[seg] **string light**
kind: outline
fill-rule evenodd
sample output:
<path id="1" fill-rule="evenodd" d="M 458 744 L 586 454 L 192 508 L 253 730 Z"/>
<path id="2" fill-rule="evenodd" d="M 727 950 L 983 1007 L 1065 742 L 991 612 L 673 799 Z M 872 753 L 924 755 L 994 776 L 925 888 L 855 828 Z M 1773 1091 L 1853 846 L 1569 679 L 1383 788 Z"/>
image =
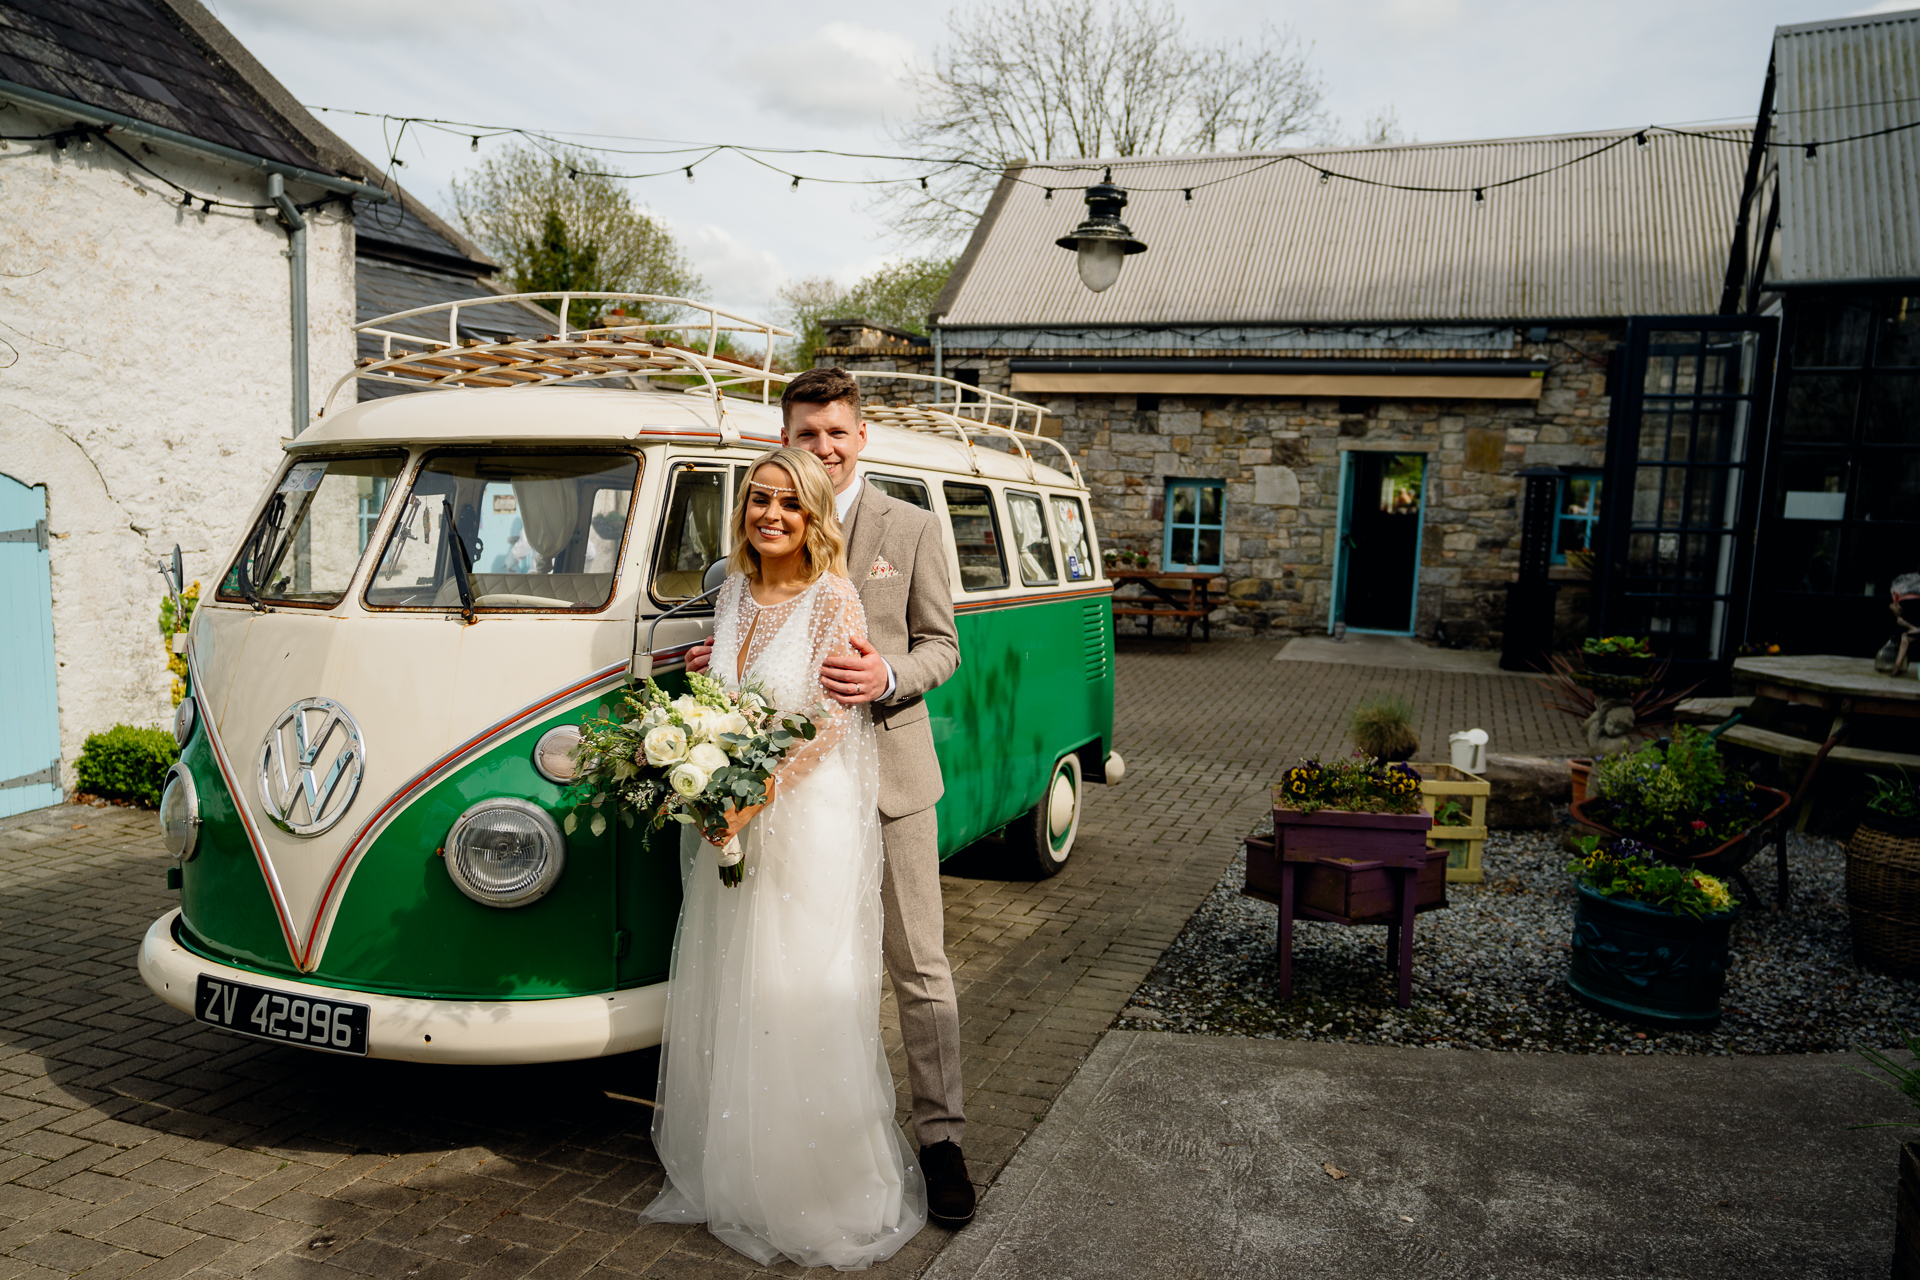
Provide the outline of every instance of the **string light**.
<path id="1" fill-rule="evenodd" d="M 480 137 L 476 135 L 471 138 L 470 151 L 477 153 L 480 149 Z"/>
<path id="2" fill-rule="evenodd" d="M 1319 175 L 1318 182 L 1321 187 L 1326 187 L 1329 183 L 1331 175 L 1327 170 L 1320 170 Z"/>
<path id="3" fill-rule="evenodd" d="M 1634 134 L 1637 147 L 1644 150 L 1649 144 L 1649 140 L 1645 131 L 1639 131 Z"/>
<path id="4" fill-rule="evenodd" d="M 1817 150 L 1819 143 L 1815 142 L 1805 143 L 1805 159 L 1810 160 L 1817 158 Z"/>
<path id="5" fill-rule="evenodd" d="M 1184 197 L 1186 202 L 1192 202 L 1193 198 L 1192 188 L 1183 188 Z"/>
<path id="6" fill-rule="evenodd" d="M 924 191 L 929 189 L 928 177 L 924 175 L 919 178 L 920 189 Z"/>
<path id="7" fill-rule="evenodd" d="M 191 207 L 192 201 L 192 197 L 191 193 L 183 189 L 181 195 L 181 199 L 180 203 L 182 207 Z"/>
<path id="8" fill-rule="evenodd" d="M 1054 192 L 1053 188 L 1049 187 L 1044 189 L 1044 200 L 1048 202 L 1052 200 Z"/>
<path id="9" fill-rule="evenodd" d="M 801 179 L 798 175 L 793 175 L 790 190 L 792 192 L 797 193 L 800 187 Z"/>
<path id="10" fill-rule="evenodd" d="M 696 181 L 693 167 L 688 165 L 685 169 L 686 180 L 689 185 L 693 185 Z"/>
<path id="11" fill-rule="evenodd" d="M 1485 203 L 1484 188 L 1473 188 L 1474 203 L 1479 204 Z"/>

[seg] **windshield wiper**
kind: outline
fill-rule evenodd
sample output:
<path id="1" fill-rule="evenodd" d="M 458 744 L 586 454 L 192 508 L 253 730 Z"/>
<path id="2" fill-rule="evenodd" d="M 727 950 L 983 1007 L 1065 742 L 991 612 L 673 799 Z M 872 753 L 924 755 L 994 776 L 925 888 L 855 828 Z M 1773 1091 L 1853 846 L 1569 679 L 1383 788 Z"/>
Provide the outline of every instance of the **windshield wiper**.
<path id="1" fill-rule="evenodd" d="M 453 506 L 450 498 L 443 496 L 443 515 L 449 540 L 449 552 L 462 605 L 462 615 L 468 625 L 477 622 L 473 594 L 468 572 L 469 559 L 464 539 L 458 528 Z"/>

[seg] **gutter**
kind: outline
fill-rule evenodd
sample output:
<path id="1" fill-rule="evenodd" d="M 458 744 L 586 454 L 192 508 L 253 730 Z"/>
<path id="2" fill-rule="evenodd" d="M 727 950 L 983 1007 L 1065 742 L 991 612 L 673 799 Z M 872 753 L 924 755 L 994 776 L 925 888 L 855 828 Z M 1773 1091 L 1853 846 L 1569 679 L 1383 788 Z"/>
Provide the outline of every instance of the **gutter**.
<path id="1" fill-rule="evenodd" d="M 307 225 L 298 208 L 285 192 L 285 182 L 282 174 L 274 173 L 268 177 L 268 197 L 279 211 L 282 224 L 289 238 L 291 355 L 292 365 L 292 435 L 298 437 L 309 422 L 309 376 L 307 278 Z"/>
<path id="2" fill-rule="evenodd" d="M 1010 358 L 1009 373 L 1168 374 L 1261 374 L 1527 378 L 1543 376 L 1550 366 L 1548 361 L 1506 360 L 1451 360 L 1323 359 L 1270 357 L 1110 358 Z"/>
<path id="3" fill-rule="evenodd" d="M 381 188 L 248 153 L 113 111 L 88 105 L 0 78 L 0 95 L 97 125 L 231 163 L 245 169 L 260 171 L 375 204 L 391 202 L 392 195 Z"/>

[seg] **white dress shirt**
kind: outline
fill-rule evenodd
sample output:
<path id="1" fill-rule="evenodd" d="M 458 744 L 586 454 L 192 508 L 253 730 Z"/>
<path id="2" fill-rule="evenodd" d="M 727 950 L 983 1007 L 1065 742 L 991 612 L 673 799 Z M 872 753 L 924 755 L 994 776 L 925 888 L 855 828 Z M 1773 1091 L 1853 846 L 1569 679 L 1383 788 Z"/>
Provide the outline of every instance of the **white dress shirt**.
<path id="1" fill-rule="evenodd" d="M 844 527 L 848 514 L 859 495 L 865 481 L 856 473 L 853 482 L 843 491 L 835 495 L 836 516 Z M 897 678 L 891 666 L 883 657 L 882 661 L 886 668 L 888 676 L 887 687 L 877 700 L 886 700 L 892 697 L 897 687 Z M 849 564 L 849 574 L 857 573 L 857 568 Z"/>

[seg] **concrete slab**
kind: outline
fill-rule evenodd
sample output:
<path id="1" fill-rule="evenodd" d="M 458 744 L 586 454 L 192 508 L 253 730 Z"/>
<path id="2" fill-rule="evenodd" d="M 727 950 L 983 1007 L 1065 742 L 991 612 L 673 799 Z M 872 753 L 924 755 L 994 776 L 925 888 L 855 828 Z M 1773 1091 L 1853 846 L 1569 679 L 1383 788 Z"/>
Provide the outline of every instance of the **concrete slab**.
<path id="1" fill-rule="evenodd" d="M 1311 662 L 1338 665 L 1384 667 L 1409 670 L 1507 676 L 1520 676 L 1527 673 L 1503 671 L 1499 666 L 1499 653 L 1491 650 L 1451 650 L 1425 645 L 1409 637 L 1349 633 L 1341 642 L 1327 635 L 1293 638 L 1275 655 L 1275 662 Z"/>
<path id="2" fill-rule="evenodd" d="M 1733 1278 L 1885 1276 L 1891 1263 L 1898 1129 L 1849 1130 L 1849 1124 L 1911 1118 L 1911 1108 L 1893 1092 L 1846 1070 L 1851 1057 L 1642 1058 L 1422 1050 L 1110 1031 L 983 1200 L 979 1214 L 924 1272 L 926 1280 L 1213 1276 L 1372 1280 L 1380 1276 Z"/>

